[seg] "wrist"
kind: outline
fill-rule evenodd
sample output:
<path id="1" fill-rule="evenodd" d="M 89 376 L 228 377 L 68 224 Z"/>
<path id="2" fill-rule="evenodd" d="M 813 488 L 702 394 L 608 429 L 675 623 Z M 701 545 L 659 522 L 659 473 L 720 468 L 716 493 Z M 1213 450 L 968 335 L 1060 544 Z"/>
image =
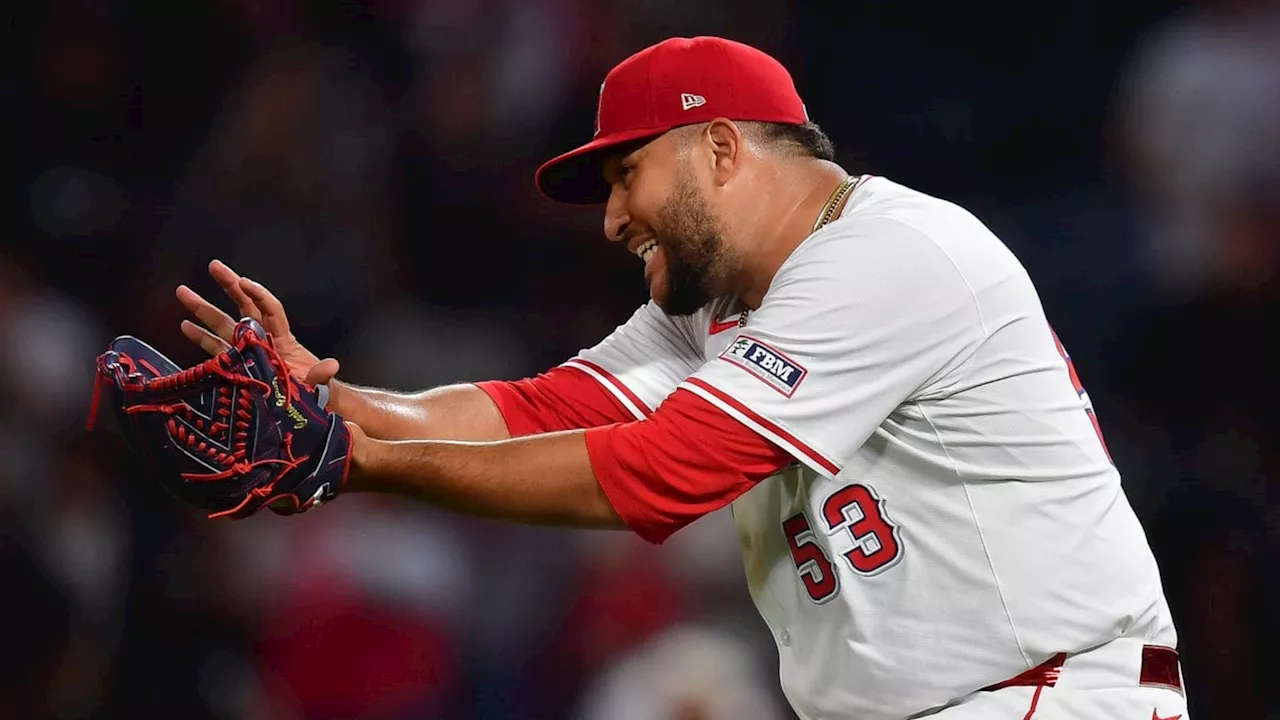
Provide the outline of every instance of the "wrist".
<path id="1" fill-rule="evenodd" d="M 324 409 L 330 412 L 334 412 L 342 416 L 346 416 L 341 409 L 344 403 L 344 398 L 348 394 L 348 390 L 344 384 L 335 377 L 330 379 L 324 384 L 327 388 L 327 400 Z"/>
<path id="2" fill-rule="evenodd" d="M 372 479 L 377 476 L 381 442 L 367 436 L 359 426 L 347 420 L 346 425 L 351 435 L 351 446 L 349 451 L 351 455 L 345 487 L 346 491 L 361 491 L 370 489 Z"/>
<path id="3" fill-rule="evenodd" d="M 349 423 L 360 425 L 362 437 L 366 435 L 365 424 L 370 420 L 369 413 L 365 411 L 365 406 L 361 401 L 360 393 L 356 388 L 335 378 L 331 378 L 326 384 L 328 388 L 328 401 L 325 407 L 326 411 L 337 415 Z"/>

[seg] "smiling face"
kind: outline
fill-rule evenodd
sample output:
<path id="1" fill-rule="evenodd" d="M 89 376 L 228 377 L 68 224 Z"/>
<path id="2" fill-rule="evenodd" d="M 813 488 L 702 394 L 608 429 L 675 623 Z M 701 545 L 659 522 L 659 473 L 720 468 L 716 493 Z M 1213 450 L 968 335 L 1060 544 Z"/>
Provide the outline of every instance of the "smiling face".
<path id="1" fill-rule="evenodd" d="M 604 165 L 605 178 L 612 185 L 605 216 L 605 233 L 609 239 L 622 242 L 644 262 L 644 274 L 652 298 L 668 314 L 676 316 L 693 314 L 713 299 L 726 292 L 733 265 L 733 257 L 726 247 L 723 230 L 691 168 L 688 153 L 682 152 L 681 139 L 675 133 L 668 133 L 635 150 L 609 158 Z"/>

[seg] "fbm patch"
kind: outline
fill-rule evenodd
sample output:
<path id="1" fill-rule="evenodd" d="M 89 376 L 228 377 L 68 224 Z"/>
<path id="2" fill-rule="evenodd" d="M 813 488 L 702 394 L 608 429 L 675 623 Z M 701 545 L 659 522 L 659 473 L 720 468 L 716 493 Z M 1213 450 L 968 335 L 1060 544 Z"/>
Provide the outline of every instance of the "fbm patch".
<path id="1" fill-rule="evenodd" d="M 776 349 L 752 337 L 741 335 L 719 356 L 723 359 L 738 365 L 759 378 L 785 396 L 791 397 L 808 371 Z"/>

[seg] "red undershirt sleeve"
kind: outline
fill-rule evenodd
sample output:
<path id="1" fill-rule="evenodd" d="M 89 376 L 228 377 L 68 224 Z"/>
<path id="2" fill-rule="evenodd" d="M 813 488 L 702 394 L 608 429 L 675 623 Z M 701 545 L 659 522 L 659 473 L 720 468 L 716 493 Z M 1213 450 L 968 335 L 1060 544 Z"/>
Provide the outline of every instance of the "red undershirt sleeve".
<path id="1" fill-rule="evenodd" d="M 728 504 L 762 480 L 795 461 L 790 454 L 692 392 L 679 388 L 647 419 L 592 428 L 586 431 L 586 445 L 592 468 L 611 504 L 630 528 L 647 541 L 658 544 L 693 521 Z"/>
<path id="2" fill-rule="evenodd" d="M 647 419 L 637 421 L 624 405 L 596 379 L 574 367 L 559 366 L 535 377 L 516 381 L 491 381 L 476 384 L 496 402 L 512 437 L 585 428 L 588 455 L 594 472 L 611 504 L 630 528 L 647 541 L 659 544 L 689 523 L 728 504 L 761 480 L 795 462 L 790 454 L 696 394 L 682 388 L 675 391 Z"/>
<path id="3" fill-rule="evenodd" d="M 497 404 L 512 437 L 594 427 L 633 420 L 634 416 L 609 392 L 596 380 L 581 370 L 572 367 L 558 366 L 536 377 L 515 381 L 489 381 L 476 384 Z"/>

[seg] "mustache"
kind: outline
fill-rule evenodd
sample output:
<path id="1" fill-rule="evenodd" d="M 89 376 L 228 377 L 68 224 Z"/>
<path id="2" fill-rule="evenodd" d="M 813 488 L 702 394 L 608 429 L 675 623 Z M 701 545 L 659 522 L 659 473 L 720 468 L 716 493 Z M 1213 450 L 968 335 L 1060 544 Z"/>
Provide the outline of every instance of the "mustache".
<path id="1" fill-rule="evenodd" d="M 628 247 L 636 238 L 650 238 L 658 240 L 661 245 L 660 237 L 657 233 L 650 230 L 635 230 L 628 228 L 622 232 L 621 242 L 624 247 Z"/>

